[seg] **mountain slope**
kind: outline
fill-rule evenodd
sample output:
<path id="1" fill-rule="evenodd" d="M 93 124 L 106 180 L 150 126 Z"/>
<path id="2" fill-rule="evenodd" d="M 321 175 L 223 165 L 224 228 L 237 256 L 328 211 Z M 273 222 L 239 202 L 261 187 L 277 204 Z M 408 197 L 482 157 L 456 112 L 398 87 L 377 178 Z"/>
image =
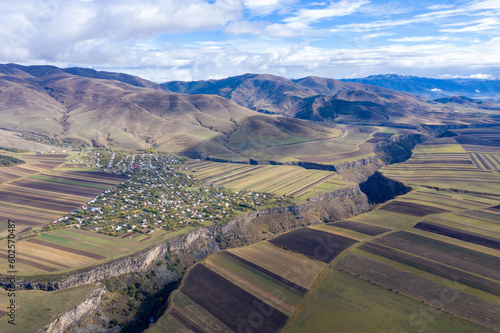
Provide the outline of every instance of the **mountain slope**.
<path id="1" fill-rule="evenodd" d="M 293 119 L 264 115 L 245 108 L 220 96 L 212 95 L 187 95 L 170 93 L 155 87 L 147 88 L 116 80 L 100 78 L 110 75 L 77 70 L 92 75 L 84 76 L 71 74 L 75 69 L 65 70 L 50 66 L 34 66 L 2 65 L 0 69 L 0 127 L 11 130 L 34 132 L 88 145 L 136 149 L 153 146 L 160 150 L 195 155 L 220 154 L 235 156 L 242 150 L 249 148 L 256 149 L 260 147 L 331 138 L 338 134 L 337 130 Z M 120 74 L 112 74 L 116 78 L 121 78 Z"/>
<path id="2" fill-rule="evenodd" d="M 347 82 L 354 82 L 373 85 L 395 90 L 424 96 L 430 98 L 437 98 L 456 95 L 464 95 L 468 97 L 483 99 L 489 98 L 500 99 L 500 80 L 466 79 L 437 79 L 414 76 L 407 76 L 390 74 L 380 75 L 369 76 L 365 78 L 347 79 L 341 80 Z"/>
<path id="3" fill-rule="evenodd" d="M 291 80 L 282 77 L 266 74 L 247 74 L 218 80 L 186 82 L 176 81 L 163 83 L 163 87 L 172 91 L 191 94 L 216 94 L 232 100 L 242 106 L 264 113 L 275 113 L 297 118 L 317 121 L 359 123 L 368 123 L 376 125 L 399 124 L 411 124 L 416 125 L 422 123 L 434 124 L 453 123 L 462 121 L 449 116 L 450 110 L 449 105 L 442 105 L 408 93 L 355 82 L 345 82 L 327 78 L 313 77 Z M 460 106 L 454 106 L 451 111 L 463 113 Z M 468 118 L 467 114 L 461 114 L 461 118 Z"/>

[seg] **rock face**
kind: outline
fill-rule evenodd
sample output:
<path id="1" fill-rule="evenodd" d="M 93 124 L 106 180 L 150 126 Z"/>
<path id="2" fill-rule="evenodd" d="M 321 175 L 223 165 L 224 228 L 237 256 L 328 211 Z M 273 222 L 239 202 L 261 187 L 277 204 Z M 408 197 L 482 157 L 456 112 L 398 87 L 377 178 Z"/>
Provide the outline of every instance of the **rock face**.
<path id="1" fill-rule="evenodd" d="M 108 278 L 137 271 L 145 270 L 149 265 L 163 257 L 167 251 L 168 245 L 163 243 L 126 257 L 117 259 L 110 262 L 66 274 L 61 276 L 54 281 L 48 281 L 40 282 L 27 279 L 18 281 L 18 289 L 36 289 L 48 291 L 73 287 L 87 283 L 93 283 Z M 1 281 L 0 285 L 4 285 Z"/>
<path id="2" fill-rule="evenodd" d="M 41 329 L 36 333 L 62 333 L 67 332 L 68 327 L 75 324 L 82 317 L 92 311 L 95 310 L 101 301 L 102 297 L 107 291 L 106 287 L 102 284 L 98 284 L 96 289 L 92 293 L 87 300 L 86 300 L 72 309 L 63 314 Z"/>
<path id="3" fill-rule="evenodd" d="M 271 208 L 241 216 L 223 225 L 218 225 L 196 229 L 188 233 L 174 237 L 167 242 L 156 245 L 130 256 L 113 260 L 107 263 L 55 277 L 53 281 L 38 281 L 27 279 L 18 281 L 17 289 L 29 289 L 52 290 L 74 287 L 82 284 L 97 282 L 111 277 L 147 269 L 149 265 L 163 258 L 167 255 L 177 259 L 186 267 L 220 249 L 248 245 L 273 236 L 296 227 L 342 219 L 361 213 L 369 209 L 368 199 L 360 189 L 358 184 L 316 197 L 301 205 Z M 9 283 L 0 282 L 3 287 Z"/>
<path id="4" fill-rule="evenodd" d="M 355 182 L 361 182 L 365 180 L 386 164 L 382 161 L 378 155 L 350 162 L 347 162 L 336 164 L 335 165 L 336 170 L 344 179 Z"/>

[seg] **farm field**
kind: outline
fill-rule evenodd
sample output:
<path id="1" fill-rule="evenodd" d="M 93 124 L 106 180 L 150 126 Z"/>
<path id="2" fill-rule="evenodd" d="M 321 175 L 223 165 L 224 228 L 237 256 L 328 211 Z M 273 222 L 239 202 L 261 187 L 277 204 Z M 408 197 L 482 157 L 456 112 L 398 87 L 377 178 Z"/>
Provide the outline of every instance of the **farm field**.
<path id="1" fill-rule="evenodd" d="M 147 239 L 142 237 L 128 238 L 111 237 L 103 234 L 99 234 L 92 231 L 75 228 L 66 228 L 42 233 L 38 236 L 25 239 L 17 242 L 16 267 L 19 276 L 34 276 L 61 273 L 114 259 L 140 250 L 158 242 L 167 234 L 163 232 L 158 232 L 152 237 L 147 235 Z M 0 241 L 0 259 L 7 263 L 7 239 Z"/>
<path id="2" fill-rule="evenodd" d="M 305 332 L 449 332 L 491 332 L 486 329 L 463 320 L 407 297 L 397 294 L 341 271 L 332 268 L 328 273 L 303 310 L 287 331 L 292 333 Z"/>
<path id="3" fill-rule="evenodd" d="M 331 130 L 334 135 L 331 139 L 313 141 L 307 140 L 302 142 L 277 145 L 267 145 L 258 149 L 248 149 L 241 152 L 242 159 L 245 157 L 260 160 L 284 162 L 301 161 L 328 164 L 355 160 L 360 158 L 373 156 L 372 147 L 379 142 L 389 139 L 392 135 L 397 133 L 396 130 L 384 127 L 341 125 Z M 230 160 L 230 156 L 221 155 L 216 157 Z"/>
<path id="4" fill-rule="evenodd" d="M 467 243 L 449 243 L 446 237 L 438 240 L 430 237 L 426 237 L 425 233 L 416 234 L 412 232 L 403 231 L 384 236 L 367 243 L 350 252 L 336 264 L 336 268 L 356 275 L 363 279 L 382 286 L 387 289 L 398 292 L 495 331 L 500 329 L 500 259 L 499 252 L 491 254 L 481 251 L 481 246 L 474 249 L 466 247 Z"/>
<path id="5" fill-rule="evenodd" d="M 170 298 L 170 305 L 167 312 L 146 332 L 181 332 L 190 330 L 199 331 L 209 331 L 208 327 L 217 327 L 216 332 L 224 332 L 245 331 L 253 328 L 261 332 L 277 332 L 283 327 L 288 317 L 292 315 L 316 279 L 326 268 L 325 264 L 297 253 L 279 248 L 267 242 L 262 242 L 249 246 L 215 253 L 199 264 L 190 269 L 181 286 Z"/>
<path id="6" fill-rule="evenodd" d="M 233 331 L 241 331 L 249 327 L 249 322 L 255 324 L 254 315 L 258 321 L 259 332 L 276 332 L 282 327 L 288 318 L 285 314 L 239 287 L 216 273 L 202 264 L 198 264 L 191 268 L 189 273 L 185 278 L 180 289 L 181 292 L 194 302 L 203 308 L 213 316 Z M 184 317 L 188 322 L 181 323 L 188 327 L 192 326 L 193 318 Z M 176 307 L 174 310 L 170 310 L 170 315 L 175 314 Z"/>
<path id="7" fill-rule="evenodd" d="M 292 250 L 326 263 L 330 262 L 345 250 L 358 242 L 354 239 L 306 227 L 290 231 L 271 240 L 270 242 L 281 247 Z"/>
<path id="8" fill-rule="evenodd" d="M 247 265 L 260 267 L 274 274 L 279 277 L 289 280 L 307 290 L 310 288 L 315 278 L 324 267 L 324 264 L 318 261 L 313 261 L 299 254 L 284 250 L 272 245 L 268 242 L 263 242 L 243 248 L 232 249 L 227 251 L 247 261 Z"/>
<path id="9" fill-rule="evenodd" d="M 48 324 L 53 320 L 70 309 L 86 300 L 95 288 L 95 284 L 87 284 L 81 286 L 67 289 L 48 292 L 47 291 L 27 290 L 16 291 L 16 325 L 11 325 L 6 322 L 10 319 L 2 312 L 0 312 L 0 324 L 3 333 L 35 332 L 42 327 Z M 10 299 L 7 292 L 3 288 L 0 292 L 0 307 L 5 310 Z"/>
<path id="10" fill-rule="evenodd" d="M 387 176 L 410 185 L 419 185 L 436 187 L 448 189 L 455 189 L 500 195 L 500 174 L 492 171 L 498 171 L 500 166 L 498 156 L 500 152 L 499 142 L 500 134 L 500 127 L 456 130 L 457 136 L 434 139 L 422 144 L 417 145 L 413 151 L 413 157 L 406 162 L 384 167 L 381 171 Z"/>
<path id="11" fill-rule="evenodd" d="M 129 178 L 96 171 L 80 171 L 76 169 L 69 171 L 64 167 L 68 161 L 69 154 L 43 154 L 21 153 L 15 155 L 27 162 L 22 165 L 0 169 L 0 227 L 0 237 L 2 236 L 8 219 L 15 220 L 19 228 L 32 227 L 42 227 L 54 221 L 68 213 L 80 207 L 97 195 Z"/>
<path id="12" fill-rule="evenodd" d="M 187 164 L 193 172 L 192 175 L 207 183 L 211 183 L 229 188 L 236 191 L 244 190 L 268 193 L 283 196 L 292 196 L 302 201 L 314 196 L 329 192 L 345 186 L 351 185 L 351 183 L 343 180 L 336 172 L 316 170 L 308 170 L 298 166 L 272 165 L 252 165 L 229 163 L 220 163 L 204 161 L 195 161 Z"/>

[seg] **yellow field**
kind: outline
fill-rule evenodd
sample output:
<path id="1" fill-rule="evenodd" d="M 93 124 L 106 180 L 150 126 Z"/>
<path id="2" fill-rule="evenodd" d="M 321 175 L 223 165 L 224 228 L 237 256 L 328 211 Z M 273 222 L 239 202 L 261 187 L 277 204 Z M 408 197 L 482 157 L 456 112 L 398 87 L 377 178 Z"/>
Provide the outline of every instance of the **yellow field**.
<path id="1" fill-rule="evenodd" d="M 187 164 L 190 168 L 193 176 L 205 182 L 214 184 L 224 186 L 236 191 L 244 190 L 268 193 L 276 195 L 291 196 L 302 200 L 331 191 L 346 186 L 350 185 L 350 183 L 341 179 L 337 173 L 329 171 L 311 170 L 296 166 L 278 165 L 260 165 L 256 166 L 252 165 L 228 163 L 220 163 L 204 161 L 194 161 Z"/>

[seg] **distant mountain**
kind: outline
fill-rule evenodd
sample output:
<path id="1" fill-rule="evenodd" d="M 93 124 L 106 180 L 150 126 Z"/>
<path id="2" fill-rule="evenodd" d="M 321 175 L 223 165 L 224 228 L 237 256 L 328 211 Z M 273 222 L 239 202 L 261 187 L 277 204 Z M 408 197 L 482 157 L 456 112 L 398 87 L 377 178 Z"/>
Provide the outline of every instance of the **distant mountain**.
<path id="1" fill-rule="evenodd" d="M 167 92 L 162 88 L 136 77 L 117 73 L 97 72 L 85 69 L 62 69 L 51 66 L 38 66 L 0 65 L 0 128 L 22 132 L 33 132 L 88 145 L 135 149 L 153 146 L 162 151 L 177 152 L 193 155 L 222 154 L 226 156 L 236 156 L 243 150 L 289 143 L 331 138 L 332 134 L 328 128 L 308 122 L 284 117 L 265 115 L 252 111 L 222 97 L 214 95 L 187 95 Z"/>
<path id="2" fill-rule="evenodd" d="M 464 79 L 437 79 L 414 76 L 408 76 L 392 74 L 380 75 L 369 76 L 365 78 L 347 79 L 342 79 L 343 82 L 355 82 L 364 84 L 368 84 L 398 91 L 411 93 L 429 98 L 436 98 L 459 95 L 481 99 L 495 99 L 500 100 L 500 80 Z"/>
<path id="3" fill-rule="evenodd" d="M 134 86 L 159 89 L 166 90 L 158 84 L 129 74 L 101 71 L 97 71 L 90 68 L 80 68 L 76 67 L 68 68 L 60 68 L 53 66 L 25 66 L 14 64 L 5 64 L 7 65 L 0 64 L 0 73 L 6 74 L 8 75 L 23 76 L 23 73 L 39 78 L 59 74 L 66 73 L 82 77 L 120 81 Z"/>
<path id="4" fill-rule="evenodd" d="M 316 121 L 382 124 L 412 124 L 441 122 L 453 120 L 449 115 L 450 107 L 426 99 L 407 92 L 402 92 L 372 85 L 354 82 L 346 82 L 327 78 L 313 77 L 291 80 L 278 76 L 266 74 L 246 74 L 218 80 L 196 81 L 189 82 L 175 81 L 163 83 L 163 87 L 174 92 L 192 94 L 215 94 L 229 99 L 244 107 L 264 113 L 279 114 L 291 117 Z M 455 108 L 463 108 L 458 104 Z M 408 83 L 408 91 L 411 83 Z"/>

